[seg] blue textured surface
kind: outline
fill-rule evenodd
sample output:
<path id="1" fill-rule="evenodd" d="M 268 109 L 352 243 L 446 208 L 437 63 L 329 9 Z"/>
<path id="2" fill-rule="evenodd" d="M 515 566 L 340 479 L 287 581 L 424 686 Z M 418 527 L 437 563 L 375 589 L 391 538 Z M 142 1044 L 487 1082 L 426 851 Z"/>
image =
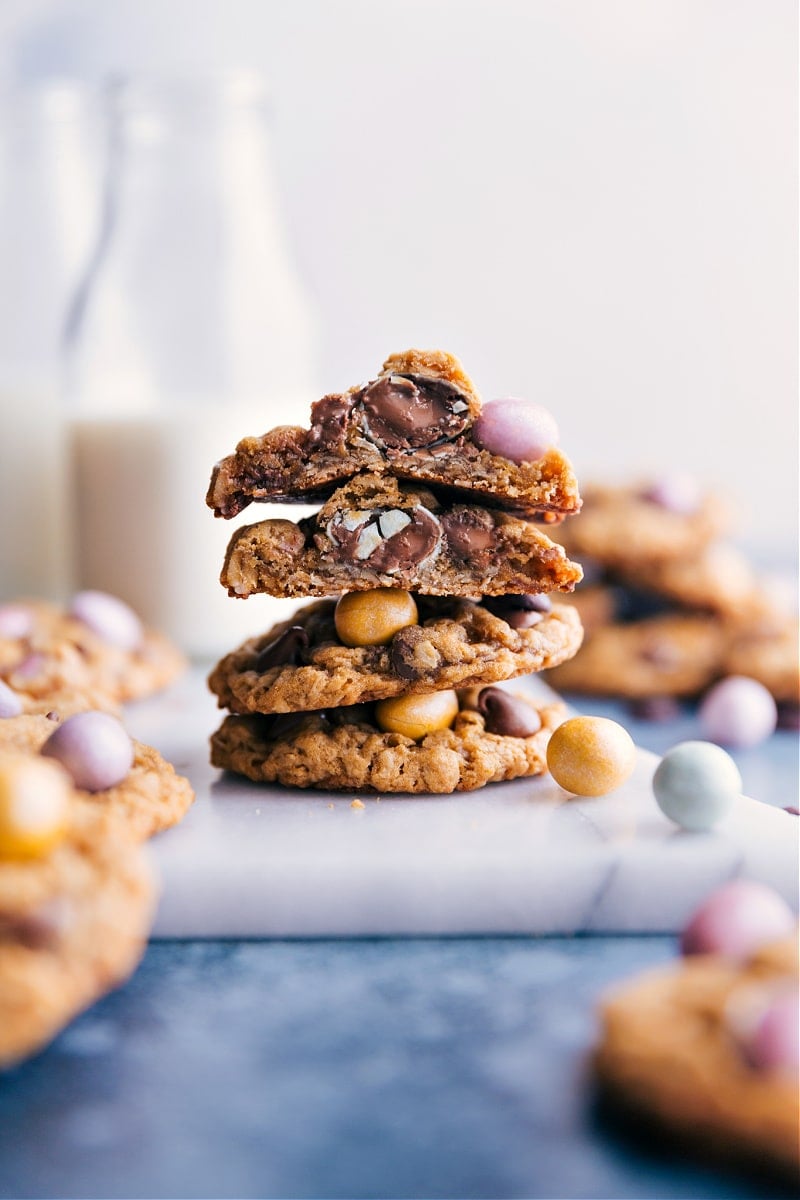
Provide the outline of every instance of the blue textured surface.
<path id="1" fill-rule="evenodd" d="M 672 938 L 591 938 L 418 940 L 154 944 L 130 984 L 81 1017 L 42 1055 L 0 1078 L 0 1197 L 560 1197 L 715 1200 L 790 1195 L 774 1185 L 686 1162 L 619 1124 L 593 1100 L 587 1062 L 595 1034 L 594 1005 L 604 986 L 675 954 Z M 773 804 L 797 802 L 797 738 L 783 733 L 758 750 L 737 756 L 748 793 Z M 667 727 L 626 722 L 640 743 L 658 751 L 698 733 L 690 716 Z M 620 716 L 618 707 L 592 704 L 592 711 Z"/>

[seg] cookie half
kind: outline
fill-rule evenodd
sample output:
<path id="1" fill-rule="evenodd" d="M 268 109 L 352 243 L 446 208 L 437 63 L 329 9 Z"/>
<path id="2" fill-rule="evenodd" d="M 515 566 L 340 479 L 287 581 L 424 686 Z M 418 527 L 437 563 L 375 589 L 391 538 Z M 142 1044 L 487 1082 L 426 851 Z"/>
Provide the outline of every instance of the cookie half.
<path id="1" fill-rule="evenodd" d="M 230 542 L 220 580 L 231 596 L 245 597 L 258 592 L 284 597 L 328 596 L 347 591 L 392 587 L 433 595 L 464 596 L 571 591 L 583 573 L 535 524 L 498 510 L 467 504 L 446 502 L 424 488 L 373 474 L 359 476 L 335 492 L 315 517 L 296 523 L 276 518 L 238 529 Z"/>
<path id="2" fill-rule="evenodd" d="M 689 958 L 674 967 L 653 971 L 611 993 L 601 1009 L 602 1033 L 595 1066 L 605 1089 L 634 1116 L 649 1118 L 709 1156 L 748 1161 L 750 1165 L 771 1166 L 797 1179 L 800 1168 L 799 1121 L 797 1079 L 750 1068 L 735 1039 L 735 1013 L 765 990 L 797 984 L 797 946 L 794 938 L 761 951 L 744 967 L 711 955 Z"/>
<path id="3" fill-rule="evenodd" d="M 398 733 L 383 733 L 376 725 L 369 705 L 282 716 L 228 716 L 211 739 L 211 763 L 258 782 L 324 790 L 412 794 L 470 791 L 490 783 L 546 772 L 546 747 L 553 730 L 565 719 L 566 711 L 561 704 L 539 705 L 514 697 L 538 715 L 539 729 L 528 737 L 505 736 L 487 731 L 485 716 L 469 707 L 462 707 L 451 728 L 432 733 L 418 742 Z"/>
<path id="4" fill-rule="evenodd" d="M 310 427 L 282 426 L 259 437 L 246 438 L 214 468 L 206 501 L 218 517 L 233 517 L 253 501 L 308 503 L 324 499 L 355 474 L 370 471 L 453 489 L 531 514 L 541 512 L 559 515 L 577 512 L 580 507 L 578 484 L 569 461 L 557 449 L 550 450 L 538 461 L 519 464 L 480 448 L 472 439 L 472 428 L 481 408 L 480 398 L 457 358 L 443 351 L 411 350 L 390 356 L 377 379 L 341 394 L 328 395 L 312 406 Z"/>
<path id="5" fill-rule="evenodd" d="M 127 839 L 114 836 L 98 821 L 91 807 L 78 803 L 71 833 L 46 858 L 21 862 L 0 861 L 0 1068 L 9 1067 L 47 1044 L 66 1023 L 110 989 L 122 982 L 134 969 L 143 953 L 153 916 L 156 892 L 152 874 L 139 848 Z"/>
<path id="6" fill-rule="evenodd" d="M 186 778 L 176 773 L 173 767 L 153 747 L 134 741 L 134 763 L 126 778 L 114 787 L 93 793 L 77 789 L 76 794 L 82 804 L 92 811 L 95 835 L 112 831 L 135 840 L 142 840 L 178 823 L 189 809 L 194 799 L 194 792 Z M 0 750 L 11 750 L 38 756 L 41 748 L 59 723 L 43 715 L 30 714 L 0 720 Z"/>
<path id="7" fill-rule="evenodd" d="M 482 605 L 471 601 L 418 597 L 420 624 L 401 629 L 387 645 L 348 648 L 337 637 L 334 619 L 335 601 L 327 600 L 305 606 L 261 636 L 253 638 L 222 659 L 209 676 L 209 686 L 219 699 L 219 706 L 240 713 L 286 713 L 356 704 L 412 693 L 422 693 L 487 684 L 552 667 L 569 659 L 579 649 L 583 633 L 578 611 L 564 604 L 556 604 L 529 628 L 516 629 Z"/>

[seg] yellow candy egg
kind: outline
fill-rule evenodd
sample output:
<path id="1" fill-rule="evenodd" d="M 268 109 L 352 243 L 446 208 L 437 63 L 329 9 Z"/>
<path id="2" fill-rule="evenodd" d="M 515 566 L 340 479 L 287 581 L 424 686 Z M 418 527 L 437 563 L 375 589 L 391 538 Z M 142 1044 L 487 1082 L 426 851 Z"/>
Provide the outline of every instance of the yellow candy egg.
<path id="1" fill-rule="evenodd" d="M 375 717 L 379 728 L 385 732 L 399 733 L 415 740 L 420 740 L 430 733 L 449 728 L 459 711 L 457 692 L 449 690 L 430 694 L 408 695 L 382 700 L 375 705 Z"/>
<path id="2" fill-rule="evenodd" d="M 52 761 L 9 752 L 0 754 L 0 859 L 31 859 L 43 857 L 65 836 L 68 827 L 72 794 L 71 782 L 61 767 Z"/>
<path id="3" fill-rule="evenodd" d="M 399 630 L 418 623 L 418 610 L 412 594 L 402 589 L 382 588 L 372 590 L 347 593 L 340 598 L 335 608 L 335 622 L 337 634 L 344 645 L 351 647 L 380 645 L 388 643 Z"/>
<path id="4" fill-rule="evenodd" d="M 635 746 L 628 732 L 619 724 L 609 719 L 589 716 L 580 716 L 567 720 L 554 731 L 547 748 L 547 761 L 550 772 L 555 781 L 567 791 L 580 796 L 602 796 L 621 786 L 632 773 L 635 763 Z"/>

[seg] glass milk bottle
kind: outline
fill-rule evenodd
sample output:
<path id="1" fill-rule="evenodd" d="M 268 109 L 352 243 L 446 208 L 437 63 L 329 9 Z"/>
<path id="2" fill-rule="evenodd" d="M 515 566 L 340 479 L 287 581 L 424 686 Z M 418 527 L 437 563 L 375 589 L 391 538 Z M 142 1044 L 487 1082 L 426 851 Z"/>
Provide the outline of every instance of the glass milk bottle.
<path id="1" fill-rule="evenodd" d="M 309 404 L 316 396 L 311 315 L 284 236 L 271 168 L 262 83 L 248 73 L 210 81 L 132 80 L 111 90 L 109 166 L 104 225 L 93 270 L 76 297 L 67 346 L 67 393 L 71 420 L 80 584 L 116 593 L 196 658 L 220 655 L 292 610 L 289 604 L 263 597 L 230 599 L 218 581 L 226 547 L 236 525 L 278 514 L 278 509 L 254 505 L 237 521 L 216 520 L 203 502 L 212 467 L 242 436 L 259 434 L 277 424 L 306 422 Z"/>
<path id="2" fill-rule="evenodd" d="M 96 232 L 100 187 L 96 96 L 91 90 L 69 81 L 52 81 L 35 88 L 5 92 L 0 97 L 0 515 L 0 602 L 24 595 L 63 599 L 71 583 L 65 424 L 59 389 L 59 344 L 66 306 Z"/>

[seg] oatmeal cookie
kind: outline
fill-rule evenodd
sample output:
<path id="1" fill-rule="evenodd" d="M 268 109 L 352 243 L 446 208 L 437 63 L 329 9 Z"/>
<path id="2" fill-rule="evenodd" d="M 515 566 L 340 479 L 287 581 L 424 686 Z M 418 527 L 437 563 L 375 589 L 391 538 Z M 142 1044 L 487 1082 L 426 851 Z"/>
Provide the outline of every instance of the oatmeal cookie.
<path id="1" fill-rule="evenodd" d="M 758 951 L 745 966 L 711 955 L 688 958 L 680 964 L 648 973 L 610 994 L 601 1009 L 602 1033 L 595 1066 L 605 1089 L 633 1115 L 650 1119 L 711 1156 L 750 1161 L 750 1165 L 775 1167 L 796 1179 L 800 1170 L 798 1079 L 772 1072 L 760 1072 L 751 1067 L 734 1038 L 736 1010 L 763 990 L 797 983 L 797 941 L 793 938 Z"/>
<path id="2" fill-rule="evenodd" d="M 529 514 L 547 513 L 557 518 L 580 509 L 578 484 L 569 461 L 554 448 L 537 461 L 518 463 L 480 448 L 473 440 L 472 427 L 481 409 L 480 399 L 456 357 L 442 351 L 411 350 L 388 357 L 378 378 L 340 394 L 328 395 L 312 406 L 310 427 L 282 426 L 260 436 L 242 439 L 234 452 L 215 466 L 206 500 L 217 516 L 232 518 L 253 501 L 307 503 L 322 500 L 356 474 L 368 471 L 447 488 Z"/>
<path id="3" fill-rule="evenodd" d="M 119 838 L 98 824 L 93 806 L 78 803 L 68 836 L 44 858 L 21 861 L 0 860 L 0 1068 L 9 1067 L 46 1045 L 66 1023 L 110 989 L 121 983 L 135 968 L 143 952 L 152 920 L 155 901 L 154 879 L 140 849 L 127 838 Z"/>
<path id="4" fill-rule="evenodd" d="M 566 711 L 561 704 L 539 705 L 517 696 L 512 700 L 537 714 L 539 729 L 527 737 L 488 732 L 486 717 L 471 707 L 475 697 L 466 696 L 451 728 L 432 733 L 417 741 L 402 734 L 382 732 L 376 724 L 370 705 L 282 716 L 228 716 L 211 739 L 213 765 L 241 774 L 256 782 L 333 791 L 367 791 L 383 793 L 446 793 L 475 790 L 489 783 L 545 773 L 546 769 L 546 745 L 553 730 L 565 719 Z"/>
<path id="5" fill-rule="evenodd" d="M 152 747 L 134 741 L 134 763 L 126 778 L 114 787 L 91 793 L 76 788 L 78 800 L 93 813 L 93 828 L 98 835 L 105 830 L 140 841 L 178 823 L 186 813 L 194 800 L 194 793 L 187 779 L 176 773 L 173 767 Z M 0 751 L 10 750 L 38 756 L 39 752 L 58 724 L 58 720 L 32 714 L 0 720 Z"/>
<path id="6" fill-rule="evenodd" d="M 116 709 L 122 704 L 154 694 L 175 680 L 186 668 L 186 659 L 165 637 L 151 630 L 144 630 L 140 642 L 131 649 L 123 648 L 101 637 L 86 624 L 56 605 L 34 600 L 21 600 L 12 606 L 20 615 L 19 629 L 11 636 L 0 627 L 0 679 L 22 696 L 26 711 L 39 712 L 54 708 L 65 714 L 88 708 Z"/>
<path id="7" fill-rule="evenodd" d="M 350 648 L 339 642 L 334 621 L 335 602 L 328 600 L 309 604 L 262 635 L 251 639 L 223 658 L 210 674 L 209 685 L 218 698 L 219 706 L 240 713 L 280 713 L 336 707 L 397 696 L 491 683 L 554 666 L 571 657 L 580 645 L 583 633 L 576 609 L 557 603 L 530 627 L 517 629 L 482 605 L 471 601 L 419 597 L 419 624 L 400 629 L 388 644 Z"/>
<path id="8" fill-rule="evenodd" d="M 220 580 L 231 596 L 243 597 L 262 592 L 280 596 L 328 596 L 347 591 L 392 587 L 435 595 L 464 596 L 561 591 L 570 592 L 583 573 L 535 524 L 503 512 L 468 504 L 448 504 L 424 488 L 371 474 L 356 477 L 334 494 L 316 515 L 297 524 L 276 518 L 237 529 L 229 545 Z"/>

